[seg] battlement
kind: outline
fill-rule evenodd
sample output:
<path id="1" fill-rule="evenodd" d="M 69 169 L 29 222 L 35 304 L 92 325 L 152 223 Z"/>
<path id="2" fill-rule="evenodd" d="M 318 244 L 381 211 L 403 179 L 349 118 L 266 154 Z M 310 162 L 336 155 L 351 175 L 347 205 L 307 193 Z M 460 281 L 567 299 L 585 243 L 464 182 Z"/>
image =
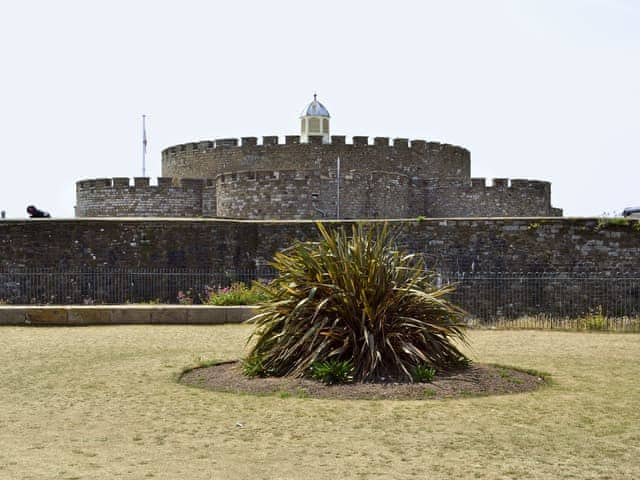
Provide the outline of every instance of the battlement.
<path id="1" fill-rule="evenodd" d="M 490 182 L 485 178 L 436 178 L 417 181 L 421 184 L 425 200 L 425 210 L 429 216 L 435 217 L 454 216 L 458 217 L 473 216 L 561 216 L 561 210 L 552 208 L 550 201 L 551 184 L 545 181 L 522 179 L 493 178 Z"/>
<path id="2" fill-rule="evenodd" d="M 217 149 L 256 147 L 267 147 L 293 145 L 303 145 L 314 146 L 314 142 L 302 143 L 300 135 L 286 135 L 282 143 L 280 136 L 262 136 L 260 143 L 258 137 L 229 138 L 186 143 L 168 147 L 161 152 L 163 157 L 191 151 L 211 151 Z M 391 140 L 387 137 L 376 137 L 371 141 L 369 136 L 353 136 L 351 144 L 346 142 L 346 136 L 332 135 L 329 143 L 316 143 L 324 147 L 332 145 L 360 147 L 364 146 L 373 147 L 384 147 L 402 149 L 412 149 L 422 152 L 429 150 L 460 150 L 468 153 L 468 150 L 463 147 L 437 142 L 429 142 L 421 139 L 411 140 L 404 138 L 395 138 Z"/>
<path id="3" fill-rule="evenodd" d="M 550 182 L 537 180 L 521 179 L 495 178 L 491 179 L 476 177 L 478 178 L 464 178 L 456 179 L 452 178 L 438 179 L 427 179 L 422 182 L 429 188 L 454 188 L 462 190 L 475 190 L 479 191 L 490 190 L 536 190 L 545 191 L 550 188 Z"/>
<path id="4" fill-rule="evenodd" d="M 213 185 L 214 179 L 194 178 L 182 178 L 158 177 L 155 184 L 151 184 L 151 177 L 134 177 L 133 179 L 126 177 L 115 177 L 111 178 L 86 179 L 76 182 L 76 191 L 114 189 L 143 190 L 191 189 L 195 189 Z"/>
<path id="5" fill-rule="evenodd" d="M 220 138 L 170 146 L 162 151 L 162 176 L 154 181 L 147 177 L 86 179 L 77 182 L 77 216 L 216 216 L 230 218 L 295 219 L 328 218 L 339 214 L 341 218 L 372 218 L 526 216 L 560 215 L 560 210 L 551 207 L 549 182 L 535 180 L 498 178 L 471 178 L 470 152 L 463 147 L 419 139 L 334 135 L 330 137 L 311 136 L 304 144 L 300 135 L 268 135 L 263 137 Z"/>
<path id="6" fill-rule="evenodd" d="M 124 216 L 141 217 L 157 216 L 162 217 L 182 217 L 215 216 L 215 201 L 216 193 L 215 180 L 208 178 L 182 178 L 158 177 L 154 185 L 149 177 L 136 177 L 132 179 L 125 177 L 116 177 L 112 178 L 87 179 L 76 182 L 76 217 Z"/>
<path id="7" fill-rule="evenodd" d="M 300 135 L 288 135 L 283 137 L 273 136 L 229 138 L 196 142 L 169 147 L 162 152 L 162 174 L 167 177 L 184 178 L 216 178 L 220 174 L 244 171 L 256 171 L 313 170 L 325 177 L 331 177 L 337 158 L 341 158 L 341 165 L 347 170 L 365 173 L 375 170 L 393 171 L 418 178 L 446 178 L 453 177 L 468 178 L 470 174 L 470 153 L 467 149 L 449 144 L 416 139 L 360 136 L 347 137 L 339 135 L 331 136 L 327 144 L 322 137 L 309 137 L 309 143 L 302 143 Z"/>

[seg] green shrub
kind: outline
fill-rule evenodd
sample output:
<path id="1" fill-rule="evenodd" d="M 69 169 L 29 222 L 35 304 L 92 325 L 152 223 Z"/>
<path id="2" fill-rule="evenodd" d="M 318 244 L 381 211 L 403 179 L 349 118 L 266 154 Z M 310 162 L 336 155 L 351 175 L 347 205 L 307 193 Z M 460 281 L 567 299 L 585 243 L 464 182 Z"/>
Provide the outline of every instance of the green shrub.
<path id="1" fill-rule="evenodd" d="M 436 396 L 437 393 L 436 390 L 432 389 L 425 389 L 423 392 L 423 393 L 426 398 L 430 398 Z"/>
<path id="2" fill-rule="evenodd" d="M 242 282 L 237 282 L 228 287 L 216 290 L 208 288 L 203 303 L 211 305 L 217 305 L 221 306 L 230 305 L 254 305 L 263 302 L 267 297 L 265 293 L 255 284 L 249 288 Z"/>
<path id="3" fill-rule="evenodd" d="M 464 312 L 444 298 L 453 290 L 451 286 L 436 288 L 431 281 L 433 275 L 425 271 L 421 256 L 400 252 L 394 246 L 394 236 L 386 225 L 366 228 L 361 224 L 354 224 L 349 236 L 343 227 L 331 230 L 318 223 L 321 240 L 317 242 L 299 242 L 282 252 L 277 253 L 271 265 L 278 271 L 278 277 L 268 284 L 260 287 L 268 298 L 258 309 L 258 314 L 248 321 L 257 324 L 251 340 L 256 339 L 250 354 L 259 356 L 274 375 L 304 376 L 313 364 L 335 358 L 350 360 L 354 367 L 353 378 L 359 381 L 374 381 L 384 377 L 412 381 L 411 368 L 426 362 L 439 370 L 460 366 L 460 359 L 464 357 L 457 345 L 466 343 L 464 332 Z"/>
<path id="4" fill-rule="evenodd" d="M 244 375 L 250 377 L 263 377 L 267 375 L 267 371 L 264 366 L 262 360 L 259 356 L 251 355 L 240 361 Z"/>
<path id="5" fill-rule="evenodd" d="M 435 377 L 436 371 L 434 368 L 427 364 L 421 364 L 413 367 L 412 372 L 411 371 L 413 381 L 417 383 L 429 383 L 433 381 Z"/>
<path id="6" fill-rule="evenodd" d="M 607 330 L 607 318 L 603 311 L 603 307 L 600 305 L 588 313 L 584 319 L 580 322 L 583 329 L 590 330 Z"/>
<path id="7" fill-rule="evenodd" d="M 331 359 L 329 360 L 312 364 L 311 369 L 312 378 L 320 381 L 328 385 L 334 384 L 347 383 L 353 380 L 353 364 L 349 361 L 340 361 L 336 359 Z"/>

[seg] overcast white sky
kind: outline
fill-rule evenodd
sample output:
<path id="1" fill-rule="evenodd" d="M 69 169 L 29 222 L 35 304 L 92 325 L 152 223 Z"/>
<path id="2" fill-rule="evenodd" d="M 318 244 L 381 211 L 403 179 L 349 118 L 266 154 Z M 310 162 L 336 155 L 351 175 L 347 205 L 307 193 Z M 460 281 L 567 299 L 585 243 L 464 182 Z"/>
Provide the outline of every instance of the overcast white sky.
<path id="1" fill-rule="evenodd" d="M 640 117 L 640 0 L 576 0 L 318 1 L 119 1 L 20 0 L 0 2 L 0 207 L 11 218 L 26 217 L 25 207 L 32 203 L 58 217 L 72 217 L 77 179 L 141 175 L 141 114 L 147 114 L 149 143 L 148 176 L 161 175 L 160 150 L 177 143 L 228 137 L 299 134 L 298 115 L 315 91 L 332 115 L 332 134 L 404 137 L 458 144 L 471 150 L 472 176 L 544 179 L 552 182 L 552 203 L 571 216 L 597 215 L 640 204 Z"/>

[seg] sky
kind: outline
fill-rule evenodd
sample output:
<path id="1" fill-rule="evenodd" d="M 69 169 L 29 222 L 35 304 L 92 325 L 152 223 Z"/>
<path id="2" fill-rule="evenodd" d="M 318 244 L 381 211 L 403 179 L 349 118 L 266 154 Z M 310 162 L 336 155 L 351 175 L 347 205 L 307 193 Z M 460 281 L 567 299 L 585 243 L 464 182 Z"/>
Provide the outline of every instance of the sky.
<path id="1" fill-rule="evenodd" d="M 471 151 L 472 177 L 527 178 L 552 181 L 552 204 L 571 216 L 612 215 L 629 206 L 640 206 L 640 0 L 509 0 L 279 1 L 113 0 L 107 1 L 25 0 L 0 3 L 0 206 L 9 218 L 25 218 L 27 205 L 33 204 L 59 218 L 74 217 L 75 182 L 82 179 L 142 175 L 142 114 L 147 115 L 148 154 L 147 176 L 161 176 L 161 150 L 175 144 L 232 137 L 299 134 L 299 114 L 315 93 L 332 115 L 331 133 L 337 135 L 423 139 L 464 146 Z"/>

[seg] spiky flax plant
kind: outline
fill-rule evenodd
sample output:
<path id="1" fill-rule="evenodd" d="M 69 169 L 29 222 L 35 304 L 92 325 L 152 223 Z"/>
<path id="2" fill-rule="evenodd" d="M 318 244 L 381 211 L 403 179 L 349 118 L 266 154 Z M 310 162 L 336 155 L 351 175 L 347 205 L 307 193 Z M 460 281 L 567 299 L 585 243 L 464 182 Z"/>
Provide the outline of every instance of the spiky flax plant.
<path id="1" fill-rule="evenodd" d="M 432 274 L 426 272 L 421 255 L 403 253 L 395 248 L 395 237 L 386 223 L 381 226 L 352 225 L 350 236 L 344 228 L 328 229 L 325 225 L 317 223 L 321 239 L 317 242 L 299 242 L 275 255 L 272 265 L 278 272 L 277 278 L 263 288 L 267 298 L 250 321 L 257 325 L 251 338 L 255 341 L 247 358 L 259 359 L 267 374 L 278 376 L 307 376 L 314 363 L 332 360 L 352 362 L 354 380 L 364 382 L 391 379 L 411 381 L 414 367 L 427 364 L 440 371 L 469 364 L 457 345 L 466 343 L 463 324 L 464 311 L 445 300 L 453 287 L 436 288 L 432 282 Z"/>

